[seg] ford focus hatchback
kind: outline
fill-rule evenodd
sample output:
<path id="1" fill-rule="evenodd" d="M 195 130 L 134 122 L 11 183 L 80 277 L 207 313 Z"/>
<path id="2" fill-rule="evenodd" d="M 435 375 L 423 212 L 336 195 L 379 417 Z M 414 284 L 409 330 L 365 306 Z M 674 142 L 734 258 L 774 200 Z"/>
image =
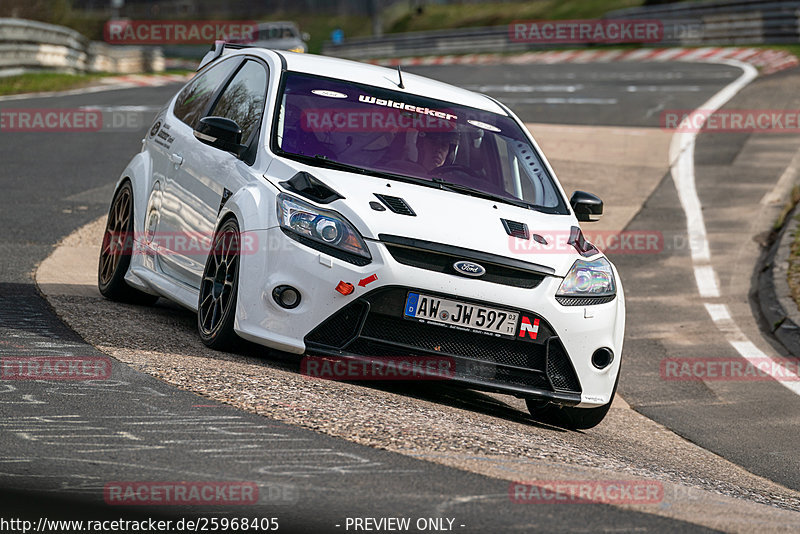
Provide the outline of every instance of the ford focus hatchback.
<path id="1" fill-rule="evenodd" d="M 196 76 L 159 112 L 139 152 L 122 172 L 112 201 L 99 266 L 99 290 L 111 299 L 146 303 L 162 296 L 196 312 L 199 335 L 210 348 L 225 349 L 241 338 L 284 352 L 388 365 L 414 357 L 446 361 L 447 379 L 470 387 L 523 397 L 534 415 L 556 416 L 567 426 L 589 429 L 605 417 L 618 383 L 625 319 L 624 294 L 615 268 L 603 254 L 583 238 L 579 222 L 595 220 L 603 213 L 600 199 L 580 191 L 568 198 L 530 133 L 505 105 L 489 97 L 404 72 L 344 60 L 217 43 L 204 59 Z"/>

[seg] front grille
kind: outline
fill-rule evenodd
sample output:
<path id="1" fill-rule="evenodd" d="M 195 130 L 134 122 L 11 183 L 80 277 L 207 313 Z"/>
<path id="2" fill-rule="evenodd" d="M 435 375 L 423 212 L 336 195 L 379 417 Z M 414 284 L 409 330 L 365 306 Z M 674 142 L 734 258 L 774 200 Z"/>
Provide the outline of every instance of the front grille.
<path id="1" fill-rule="evenodd" d="M 319 349 L 369 357 L 427 356 L 455 358 L 457 377 L 485 382 L 572 393 L 581 391 L 579 382 L 561 342 L 547 322 L 536 314 L 520 312 L 531 320 L 540 319 L 536 340 L 525 337 L 502 338 L 404 319 L 402 314 L 408 289 L 396 287 L 378 289 L 363 296 L 329 318 L 307 336 L 305 340 L 310 352 Z"/>
<path id="2" fill-rule="evenodd" d="M 499 284 L 528 289 L 536 288 L 545 277 L 540 274 L 476 260 L 466 257 L 435 252 L 433 251 L 384 243 L 387 249 L 395 260 L 402 264 L 431 271 L 455 275 L 459 275 L 453 267 L 454 263 L 461 260 L 475 261 L 486 269 L 486 274 L 476 279 Z"/>

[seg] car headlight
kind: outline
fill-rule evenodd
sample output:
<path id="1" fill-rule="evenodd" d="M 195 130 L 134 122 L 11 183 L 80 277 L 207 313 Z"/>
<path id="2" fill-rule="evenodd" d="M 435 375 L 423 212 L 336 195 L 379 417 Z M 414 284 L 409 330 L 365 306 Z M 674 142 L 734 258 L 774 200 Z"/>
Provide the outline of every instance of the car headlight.
<path id="1" fill-rule="evenodd" d="M 334 211 L 321 209 L 289 195 L 281 193 L 277 198 L 277 212 L 280 226 L 288 231 L 324 245 L 366 258 L 371 259 L 371 256 L 363 239 L 351 224 L 341 215 Z"/>
<path id="2" fill-rule="evenodd" d="M 604 297 L 616 295 L 616 286 L 613 271 L 610 263 L 606 258 L 602 257 L 593 261 L 576 260 L 569 272 L 562 282 L 556 294 L 557 297 Z"/>

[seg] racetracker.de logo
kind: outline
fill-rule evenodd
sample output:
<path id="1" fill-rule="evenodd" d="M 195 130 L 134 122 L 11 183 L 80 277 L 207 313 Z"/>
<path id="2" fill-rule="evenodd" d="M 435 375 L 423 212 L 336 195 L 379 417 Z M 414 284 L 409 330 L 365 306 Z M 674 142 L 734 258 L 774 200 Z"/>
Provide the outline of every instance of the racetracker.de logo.
<path id="1" fill-rule="evenodd" d="M 734 132 L 779 133 L 800 133 L 800 110 L 741 109 L 709 110 L 697 109 L 699 110 L 665 110 L 660 113 L 660 127 L 664 130 L 685 133 L 710 132 L 730 133 Z"/>
<path id="2" fill-rule="evenodd" d="M 512 502 L 519 504 L 575 504 L 598 503 L 617 505 L 626 504 L 653 504 L 660 503 L 664 497 L 663 485 L 657 481 L 619 480 L 540 480 L 525 482 L 512 482 L 509 487 L 509 497 Z"/>
<path id="3" fill-rule="evenodd" d="M 589 231 L 583 232 L 583 239 L 605 254 L 658 254 L 664 251 L 664 237 L 660 231 Z M 515 254 L 574 254 L 577 250 L 573 240 L 573 235 L 571 231 L 546 231 L 531 230 L 528 239 L 512 236 L 508 238 L 509 250 Z"/>
<path id="4" fill-rule="evenodd" d="M 382 357 L 378 360 L 366 360 L 332 357 L 316 357 L 310 356 L 302 358 L 301 365 L 301 374 L 311 378 L 318 378 L 330 380 L 356 381 L 365 380 L 445 380 L 454 378 L 456 366 L 454 359 L 449 357 L 421 356 L 393 357 Z"/>
<path id="5" fill-rule="evenodd" d="M 457 124 L 444 118 L 425 113 L 430 108 L 420 108 L 423 112 L 409 111 L 398 109 L 356 109 L 312 108 L 301 112 L 301 127 L 304 131 L 315 132 L 349 132 L 353 133 L 392 132 L 405 131 L 413 129 L 429 132 L 454 132 Z"/>
<path id="6" fill-rule="evenodd" d="M 101 111 L 96 109 L 42 108 L 32 108 L 18 109 L 0 109 L 0 132 L 97 132 L 103 128 L 103 116 Z"/>
<path id="7" fill-rule="evenodd" d="M 545 44 L 570 44 L 587 43 L 606 44 L 633 43 L 651 43 L 660 42 L 664 37 L 664 26 L 660 20 L 589 20 L 523 21 L 513 21 L 509 26 L 509 41 L 514 42 Z"/>
<path id="8" fill-rule="evenodd" d="M 239 43 L 249 43 L 254 41 L 257 35 L 257 21 L 193 20 L 110 20 L 104 26 L 104 40 L 110 44 L 138 45 L 151 44 L 205 44 L 212 43 L 217 40 L 232 41 Z"/>
<path id="9" fill-rule="evenodd" d="M 2 380 L 108 380 L 111 375 L 111 360 L 107 357 L 81 356 L 49 356 L 19 357 L 7 356 L 2 358 Z"/>
<path id="10" fill-rule="evenodd" d="M 125 505 L 129 506 L 142 505 L 227 505 L 232 506 L 257 504 L 259 497 L 259 487 L 253 482 L 174 482 L 152 481 L 138 482 L 110 482 L 105 484 L 103 493 L 105 502 L 110 505 Z"/>
<path id="11" fill-rule="evenodd" d="M 189 257 L 206 258 L 210 252 L 216 235 L 199 232 L 105 232 L 101 248 L 112 256 L 139 255 L 177 255 Z M 223 234 L 217 242 L 216 252 L 220 254 L 247 255 L 254 254 L 258 251 L 259 243 L 258 235 L 254 232 L 240 232 L 235 240 L 231 234 Z"/>
<path id="12" fill-rule="evenodd" d="M 785 358 L 774 358 L 764 357 L 744 359 L 739 357 L 729 357 L 725 358 L 666 358 L 661 360 L 660 367 L 661 379 L 669 381 L 767 381 L 771 380 L 786 381 L 800 381 L 800 360 Z"/>

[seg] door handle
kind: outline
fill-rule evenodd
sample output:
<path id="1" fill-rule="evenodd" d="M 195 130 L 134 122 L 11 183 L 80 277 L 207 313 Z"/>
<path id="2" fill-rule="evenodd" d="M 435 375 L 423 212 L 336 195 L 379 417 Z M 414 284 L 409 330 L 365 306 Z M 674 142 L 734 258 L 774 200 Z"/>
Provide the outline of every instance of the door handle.
<path id="1" fill-rule="evenodd" d="M 169 157 L 169 160 L 176 165 L 176 167 L 181 165 L 183 162 L 183 158 L 181 155 L 172 153 Z"/>

